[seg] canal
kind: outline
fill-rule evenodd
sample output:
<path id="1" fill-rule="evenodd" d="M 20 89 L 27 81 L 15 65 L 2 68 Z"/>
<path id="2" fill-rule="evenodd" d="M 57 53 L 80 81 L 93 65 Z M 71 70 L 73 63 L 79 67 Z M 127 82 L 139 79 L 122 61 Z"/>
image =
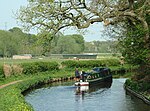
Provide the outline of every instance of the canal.
<path id="1" fill-rule="evenodd" d="M 87 87 L 81 88 L 75 87 L 73 81 L 70 82 L 56 83 L 44 86 L 38 89 L 36 89 L 26 94 L 25 98 L 28 103 L 32 105 L 35 111 L 150 111 L 150 106 L 149 106 L 145 104 L 140 100 L 132 96 L 126 94 L 125 89 L 124 91 L 123 85 L 126 79 L 113 79 L 112 85 L 111 83 L 109 83 L 101 86 L 91 87 Z"/>

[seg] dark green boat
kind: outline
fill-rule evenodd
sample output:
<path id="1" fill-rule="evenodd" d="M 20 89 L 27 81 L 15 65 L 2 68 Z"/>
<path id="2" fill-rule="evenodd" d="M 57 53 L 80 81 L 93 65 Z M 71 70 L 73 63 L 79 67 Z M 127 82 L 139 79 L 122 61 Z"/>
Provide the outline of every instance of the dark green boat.
<path id="1" fill-rule="evenodd" d="M 97 68 L 93 68 L 92 71 L 88 72 L 82 72 L 80 81 L 75 83 L 75 86 L 89 86 L 101 84 L 104 82 L 112 82 L 112 76 L 111 72 L 109 68 L 105 68 L 95 67 Z"/>

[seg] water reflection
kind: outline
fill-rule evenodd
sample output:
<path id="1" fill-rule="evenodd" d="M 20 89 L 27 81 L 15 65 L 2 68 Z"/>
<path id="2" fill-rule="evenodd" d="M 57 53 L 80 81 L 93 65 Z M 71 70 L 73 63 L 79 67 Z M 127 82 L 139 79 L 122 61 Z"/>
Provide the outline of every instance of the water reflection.
<path id="1" fill-rule="evenodd" d="M 102 88 L 103 88 L 102 92 L 103 90 L 104 92 L 105 88 L 110 88 L 112 84 L 112 82 L 102 82 L 104 83 L 92 86 L 77 86 L 76 89 L 76 93 L 74 94 L 79 95 L 81 95 L 85 93 L 89 93 L 94 92 Z"/>
<path id="2" fill-rule="evenodd" d="M 85 97 L 89 98 L 91 94 L 92 96 L 94 93 L 94 95 L 102 93 L 107 90 L 107 89 L 111 87 L 112 83 L 113 82 L 103 82 L 102 84 L 91 86 L 77 86 L 75 90 L 75 96 L 76 94 L 75 100 L 77 101 L 86 99 L 85 98 Z"/>

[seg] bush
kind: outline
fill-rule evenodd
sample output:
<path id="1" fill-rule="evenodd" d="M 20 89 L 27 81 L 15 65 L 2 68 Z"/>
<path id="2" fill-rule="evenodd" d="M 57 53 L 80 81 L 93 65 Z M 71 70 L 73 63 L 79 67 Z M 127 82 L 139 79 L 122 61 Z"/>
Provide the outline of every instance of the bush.
<path id="1" fill-rule="evenodd" d="M 34 62 L 32 63 L 25 63 L 21 64 L 21 65 L 23 69 L 23 73 L 26 74 L 36 74 L 34 73 L 49 71 L 54 70 L 58 70 L 59 68 L 59 66 L 57 62 Z"/>
<path id="2" fill-rule="evenodd" d="M 111 66 L 119 66 L 120 64 L 118 59 L 109 59 L 105 60 L 86 60 L 78 61 L 72 60 L 64 61 L 61 63 L 63 67 L 64 66 L 68 68 L 76 68 L 74 67 L 83 68 L 91 68 L 96 67 Z"/>
<path id="3" fill-rule="evenodd" d="M 4 76 L 7 77 L 11 76 L 12 74 L 12 70 L 11 65 L 7 64 L 4 64 L 3 67 Z"/>
<path id="4" fill-rule="evenodd" d="M 133 90 L 138 92 L 142 90 L 140 90 L 141 86 L 141 83 L 137 83 L 136 81 L 132 81 L 131 79 L 127 79 L 125 83 L 125 85 L 129 87 Z"/>
<path id="5" fill-rule="evenodd" d="M 38 70 L 38 66 L 34 63 L 25 63 L 21 64 L 21 65 L 23 69 L 23 73 L 26 74 L 32 74 L 37 73 L 39 69 Z"/>
<path id="6" fill-rule="evenodd" d="M 0 79 L 4 77 L 4 74 L 3 67 L 4 66 L 0 65 Z"/>
<path id="7" fill-rule="evenodd" d="M 23 70 L 23 68 L 19 65 L 12 65 L 11 68 L 12 66 L 12 71 L 14 75 L 21 75 Z"/>

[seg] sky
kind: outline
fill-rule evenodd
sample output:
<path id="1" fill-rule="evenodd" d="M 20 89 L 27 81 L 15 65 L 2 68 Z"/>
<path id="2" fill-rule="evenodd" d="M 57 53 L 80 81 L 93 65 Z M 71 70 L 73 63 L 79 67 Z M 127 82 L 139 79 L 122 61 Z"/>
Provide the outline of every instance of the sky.
<path id="1" fill-rule="evenodd" d="M 22 6 L 26 6 L 28 2 L 26 1 L 28 0 L 0 0 L 0 30 L 8 30 L 14 27 L 21 27 L 18 24 L 16 18 L 15 20 L 15 15 L 14 15 L 18 9 Z M 84 40 L 88 42 L 90 41 L 99 40 L 103 40 L 101 41 L 107 40 L 107 39 L 103 37 L 102 33 L 103 33 L 104 28 L 102 23 L 94 23 L 94 24 L 89 27 L 89 28 L 85 30 L 83 36 L 84 36 Z M 62 30 L 62 32 L 64 35 L 73 34 L 77 34 L 77 33 L 81 34 L 81 33 L 73 28 L 68 29 Z M 34 32 L 29 32 L 32 33 L 36 33 Z"/>
<path id="2" fill-rule="evenodd" d="M 18 26 L 16 21 L 15 17 L 14 13 L 15 14 L 18 9 L 19 11 L 20 6 L 21 6 L 27 5 L 27 0 L 0 0 L 0 29 L 3 30 L 8 30 L 14 27 L 17 27 Z"/>

